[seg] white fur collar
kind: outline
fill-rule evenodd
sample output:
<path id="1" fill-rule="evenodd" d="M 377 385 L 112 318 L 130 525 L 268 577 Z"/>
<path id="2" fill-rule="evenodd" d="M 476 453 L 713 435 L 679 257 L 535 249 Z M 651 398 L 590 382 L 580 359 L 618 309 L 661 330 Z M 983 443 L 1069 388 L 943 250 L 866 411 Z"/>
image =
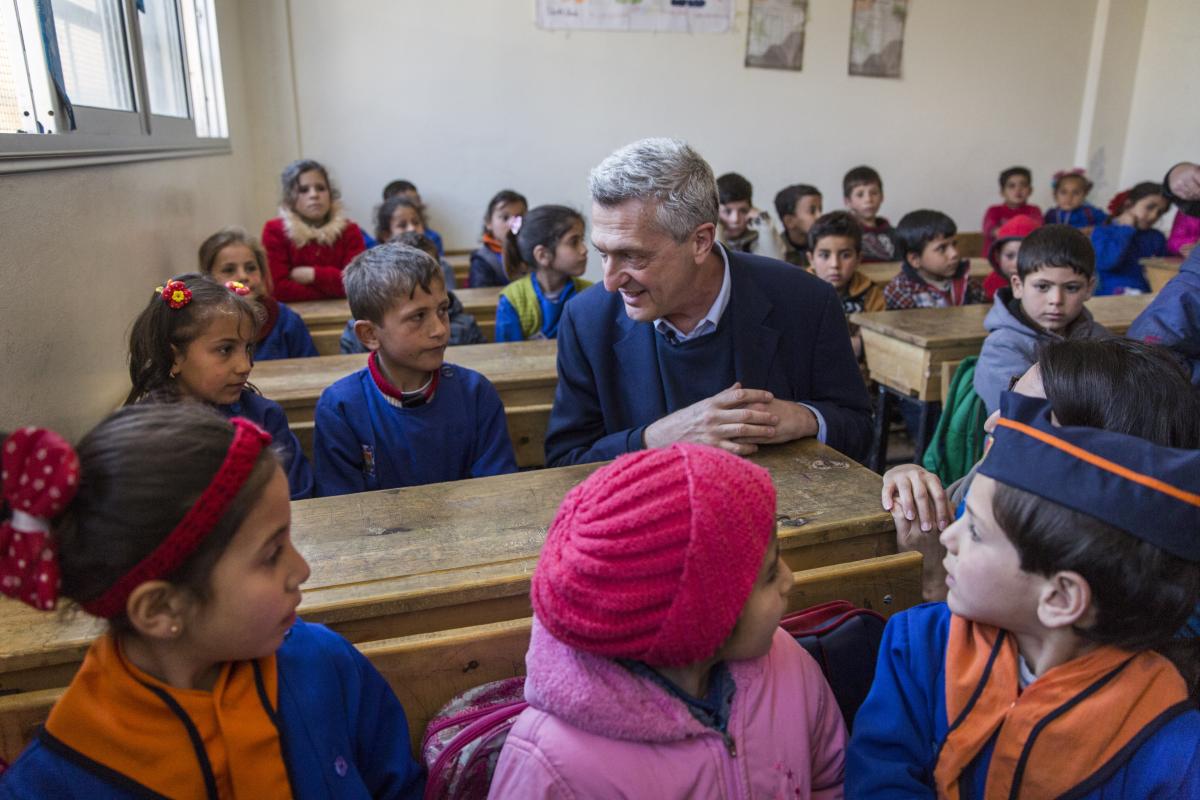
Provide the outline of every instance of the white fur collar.
<path id="1" fill-rule="evenodd" d="M 279 209 L 288 237 L 296 247 L 301 248 L 312 242 L 326 246 L 331 245 L 338 240 L 349 221 L 344 214 L 341 201 L 334 201 L 331 208 L 330 219 L 322 226 L 312 226 L 292 210 L 283 207 Z"/>

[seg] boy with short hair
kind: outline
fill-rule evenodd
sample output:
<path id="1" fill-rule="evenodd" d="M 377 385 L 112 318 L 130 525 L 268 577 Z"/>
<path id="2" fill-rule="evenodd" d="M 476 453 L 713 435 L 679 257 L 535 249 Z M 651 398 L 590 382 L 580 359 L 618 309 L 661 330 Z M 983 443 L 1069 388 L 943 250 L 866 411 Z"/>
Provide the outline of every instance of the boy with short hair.
<path id="1" fill-rule="evenodd" d="M 390 242 L 359 254 L 344 270 L 343 277 L 357 336 L 370 353 L 366 367 L 334 383 L 323 392 L 316 407 L 314 449 L 317 497 L 516 472 L 516 463 L 499 395 L 487 379 L 474 371 L 443 362 L 449 338 L 448 297 L 439 264 L 422 250 Z"/>
<path id="2" fill-rule="evenodd" d="M 959 258 L 955 240 L 957 229 L 953 220 L 942 212 L 931 210 L 917 210 L 904 216 L 895 230 L 897 254 L 901 261 L 901 271 L 885 286 L 884 293 L 888 309 L 949 307 L 985 302 L 984 293 L 980 282 L 969 276 L 969 260 Z"/>
<path id="3" fill-rule="evenodd" d="M 1020 216 L 1029 217 L 1042 222 L 1042 213 L 1038 205 L 1027 203 L 1032 191 L 1031 171 L 1025 166 L 1014 166 L 1001 171 L 999 178 L 1000 192 L 1003 200 L 1002 204 L 992 205 L 986 211 L 982 221 L 983 245 L 983 253 L 990 252 L 999 228 L 1012 219 Z"/>
<path id="4" fill-rule="evenodd" d="M 862 233 L 861 227 L 852 215 L 842 210 L 823 215 L 811 226 L 809 233 L 811 265 L 808 270 L 834 287 L 841 299 L 843 310 L 847 317 L 854 313 L 886 310 L 886 302 L 881 288 L 857 270 L 861 260 Z M 852 344 L 857 357 L 862 358 L 862 342 L 857 325 L 848 322 Z"/>
<path id="5" fill-rule="evenodd" d="M 766 212 L 754 208 L 752 201 L 752 184 L 740 174 L 731 172 L 720 176 L 717 180 L 719 206 L 720 238 L 721 243 L 733 250 L 778 259 L 782 257 L 782 246 Z"/>
<path id="6" fill-rule="evenodd" d="M 793 184 L 776 193 L 774 203 L 783 227 L 782 239 L 784 260 L 796 266 L 809 266 L 809 229 L 822 213 L 822 196 L 819 190 L 808 184 Z"/>
<path id="7" fill-rule="evenodd" d="M 1037 348 L 1042 342 L 1069 339 L 1110 338 L 1110 332 L 1094 320 L 1084 303 L 1091 297 L 1096 285 L 1095 255 L 1087 236 L 1068 225 L 1049 225 L 1033 231 L 1021 244 L 1017 259 L 1017 274 L 1011 277 L 1011 287 L 998 290 L 993 305 L 983 324 L 988 333 L 974 371 L 974 387 L 990 415 L 999 408 L 1001 393 L 1008 388 L 1012 379 L 1023 374 L 1035 363 Z"/>
<path id="8" fill-rule="evenodd" d="M 863 165 L 853 168 L 844 175 L 843 184 L 845 206 L 857 219 L 863 230 L 863 262 L 891 261 L 903 256 L 897 254 L 892 229 L 888 220 L 877 214 L 884 198 L 881 178 L 878 172 L 871 167 Z"/>
<path id="9" fill-rule="evenodd" d="M 1092 428 L 1056 426 L 1048 401 L 1005 393 L 992 445 L 968 491 L 965 513 L 940 535 L 946 550 L 948 602 L 927 604 L 894 615 L 885 629 L 871 691 L 855 717 L 846 768 L 846 797 L 1047 798 L 1098 798 L 1200 797 L 1200 718 L 1177 667 L 1154 650 L 1178 631 L 1192 610 L 1200 580 L 1200 452 L 1164 448 L 1135 437 Z"/>

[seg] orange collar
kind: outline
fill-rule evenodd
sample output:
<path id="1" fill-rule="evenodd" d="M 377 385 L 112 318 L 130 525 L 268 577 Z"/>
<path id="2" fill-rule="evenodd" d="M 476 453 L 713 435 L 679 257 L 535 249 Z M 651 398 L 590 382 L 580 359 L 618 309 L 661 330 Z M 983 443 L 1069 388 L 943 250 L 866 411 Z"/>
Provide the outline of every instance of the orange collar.
<path id="1" fill-rule="evenodd" d="M 501 254 L 503 250 L 503 245 L 501 241 L 497 239 L 489 232 L 485 232 L 482 238 L 482 242 L 488 249 L 497 254 Z"/>
<path id="2" fill-rule="evenodd" d="M 1019 689 L 1018 654 L 1015 638 L 1006 631 L 969 621 L 956 615 L 952 617 L 946 660 L 946 711 L 951 724 L 934 770 L 938 797 L 958 800 L 961 774 L 995 735 L 995 744 L 986 779 L 986 798 L 1059 797 L 1104 769 L 1113 759 L 1128 756 L 1123 750 L 1144 728 L 1165 716 L 1171 716 L 1188 700 L 1184 680 L 1168 660 L 1152 652 L 1133 653 L 1105 645 L 1046 672 L 1021 693 Z"/>
<path id="3" fill-rule="evenodd" d="M 159 794 L 176 798 L 211 800 L 240 797 L 270 800 L 293 797 L 276 719 L 278 684 L 275 656 L 251 662 L 230 662 L 223 666 L 212 692 L 176 689 L 144 673 L 125 658 L 111 633 L 94 641 L 71 685 L 53 708 L 46 724 L 46 733 L 82 759 L 112 771 Z"/>

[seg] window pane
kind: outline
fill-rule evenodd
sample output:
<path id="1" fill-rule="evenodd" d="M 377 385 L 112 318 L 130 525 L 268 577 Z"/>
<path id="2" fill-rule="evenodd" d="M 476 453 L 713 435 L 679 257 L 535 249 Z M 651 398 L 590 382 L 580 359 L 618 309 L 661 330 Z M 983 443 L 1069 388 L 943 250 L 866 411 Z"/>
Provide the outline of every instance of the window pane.
<path id="1" fill-rule="evenodd" d="M 134 110 L 126 51 L 124 30 L 119 0 L 55 0 L 53 6 L 55 25 L 67 91 L 73 104 L 121 110 Z"/>
<path id="2" fill-rule="evenodd" d="M 19 57 L 22 52 L 19 31 L 9 31 L 10 15 L 0 12 L 0 133 L 17 133 L 23 130 L 22 121 L 25 117 L 19 100 L 17 80 L 26 81 L 23 60 Z"/>
<path id="3" fill-rule="evenodd" d="M 228 134 L 216 23 L 212 0 L 181 0 L 182 19 L 193 105 L 193 116 L 198 137 L 225 138 Z"/>
<path id="4" fill-rule="evenodd" d="M 145 11 L 139 14 L 151 113 L 184 118 L 189 117 L 180 34 L 179 17 L 175 0 L 144 0 Z"/>

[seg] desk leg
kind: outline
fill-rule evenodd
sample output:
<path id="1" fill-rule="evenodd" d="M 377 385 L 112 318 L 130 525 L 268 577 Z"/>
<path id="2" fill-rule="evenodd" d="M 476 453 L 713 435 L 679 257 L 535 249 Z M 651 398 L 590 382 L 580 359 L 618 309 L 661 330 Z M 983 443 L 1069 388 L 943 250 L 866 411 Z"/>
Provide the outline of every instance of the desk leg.
<path id="1" fill-rule="evenodd" d="M 882 384 L 877 384 L 877 401 L 875 405 L 875 413 L 872 446 L 868 467 L 879 474 L 885 472 L 888 446 L 888 436 L 890 425 L 890 413 L 893 406 L 893 396 L 887 387 Z"/>
<path id="2" fill-rule="evenodd" d="M 917 439 L 914 443 L 914 463 L 919 465 L 923 463 L 923 456 L 933 434 L 940 411 L 940 403 L 916 400 L 919 415 L 918 420 Z"/>

